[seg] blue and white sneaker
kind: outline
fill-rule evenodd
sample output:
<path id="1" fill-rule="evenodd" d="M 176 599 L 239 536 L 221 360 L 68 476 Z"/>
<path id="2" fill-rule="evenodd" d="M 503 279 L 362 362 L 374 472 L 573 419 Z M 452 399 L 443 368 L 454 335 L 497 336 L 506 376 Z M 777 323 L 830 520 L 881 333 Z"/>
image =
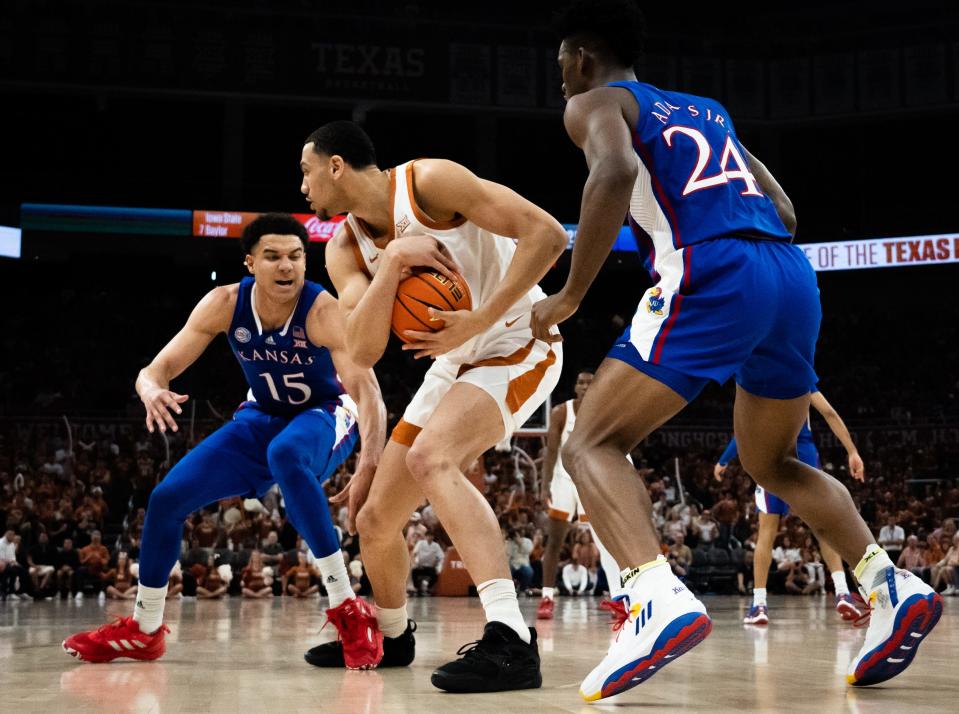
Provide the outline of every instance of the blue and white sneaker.
<path id="1" fill-rule="evenodd" d="M 703 641 L 711 633 L 712 623 L 703 604 L 676 578 L 672 577 L 671 588 L 657 587 L 658 592 L 647 592 L 650 600 L 640 596 L 635 587 L 610 601 L 605 601 L 601 606 L 611 612 L 613 629 L 616 635 L 604 659 L 583 681 L 579 692 L 586 702 L 591 702 L 617 695 L 643 682 L 665 666 Z"/>
<path id="2" fill-rule="evenodd" d="M 871 605 L 871 619 L 863 646 L 848 668 L 846 680 L 852 686 L 868 686 L 888 680 L 904 671 L 911 664 L 921 642 L 935 626 L 942 614 L 942 598 L 931 587 L 908 571 L 889 566 L 879 572 L 868 590 L 867 602 Z"/>
<path id="3" fill-rule="evenodd" d="M 749 625 L 767 625 L 769 621 L 768 614 L 768 610 L 766 605 L 754 605 L 750 609 L 747 615 L 743 618 L 743 623 Z"/>

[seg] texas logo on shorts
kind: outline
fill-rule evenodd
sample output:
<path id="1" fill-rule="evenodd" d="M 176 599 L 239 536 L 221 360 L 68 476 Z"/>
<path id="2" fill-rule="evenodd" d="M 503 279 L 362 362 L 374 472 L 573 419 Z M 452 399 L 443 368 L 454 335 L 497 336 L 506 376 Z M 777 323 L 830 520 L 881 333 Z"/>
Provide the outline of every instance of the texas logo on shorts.
<path id="1" fill-rule="evenodd" d="M 650 290 L 646 307 L 648 313 L 660 316 L 664 315 L 663 310 L 665 304 L 665 298 L 662 297 L 662 289 L 658 287 L 655 287 Z"/>

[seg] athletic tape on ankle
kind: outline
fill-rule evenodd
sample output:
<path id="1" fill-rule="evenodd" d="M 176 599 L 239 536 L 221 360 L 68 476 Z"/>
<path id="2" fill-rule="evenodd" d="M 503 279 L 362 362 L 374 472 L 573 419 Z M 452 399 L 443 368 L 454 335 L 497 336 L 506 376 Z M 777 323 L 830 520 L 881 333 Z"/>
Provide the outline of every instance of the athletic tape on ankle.
<path id="1" fill-rule="evenodd" d="M 656 559 L 634 568 L 628 568 L 621 571 L 620 576 L 624 587 L 626 585 L 627 581 L 643 573 L 652 568 L 669 564 L 663 555 L 659 555 Z"/>
<path id="2" fill-rule="evenodd" d="M 854 575 L 857 580 L 861 580 L 862 573 L 872 559 L 881 553 L 886 552 L 876 544 L 871 544 L 867 549 L 863 557 L 854 569 Z"/>

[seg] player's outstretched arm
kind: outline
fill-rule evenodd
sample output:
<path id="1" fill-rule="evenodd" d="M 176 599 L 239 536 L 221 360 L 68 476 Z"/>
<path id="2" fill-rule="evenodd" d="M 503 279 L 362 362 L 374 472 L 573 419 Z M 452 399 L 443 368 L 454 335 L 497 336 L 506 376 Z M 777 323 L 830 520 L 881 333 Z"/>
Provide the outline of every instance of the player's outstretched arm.
<path id="1" fill-rule="evenodd" d="M 564 123 L 571 140 L 583 150 L 590 173 L 583 190 L 580 217 L 570 270 L 565 286 L 560 292 L 537 304 L 533 312 L 533 329 L 536 336 L 541 337 L 549 327 L 567 319 L 575 312 L 608 256 L 628 210 L 630 198 L 638 171 L 637 159 L 632 146 L 630 130 L 623 113 L 617 89 L 600 88 L 575 96 L 568 102 L 564 115 Z"/>
<path id="2" fill-rule="evenodd" d="M 338 376 L 347 392 L 357 404 L 361 446 L 355 471 L 346 490 L 334 497 L 334 502 L 349 501 L 349 531 L 355 534 L 355 518 L 367 495 L 385 445 L 387 416 L 379 385 L 373 370 L 356 364 L 351 357 L 347 348 L 346 319 L 335 298 L 326 292 L 320 295 L 315 302 L 308 321 L 308 335 L 314 344 L 323 345 L 329 350 Z"/>
<path id="3" fill-rule="evenodd" d="M 439 312 L 430 313 L 444 320 L 445 327 L 437 333 L 414 333 L 419 341 L 406 344 L 403 349 L 417 350 L 417 356 L 436 356 L 454 349 L 492 326 L 543 277 L 565 248 L 567 241 L 566 231 L 550 214 L 505 186 L 478 177 L 459 163 L 438 159 L 418 160 L 414 166 L 415 190 L 418 203 L 434 218 L 461 216 L 491 233 L 517 240 L 516 249 L 503 280 L 485 303 L 473 311 Z"/>
<path id="4" fill-rule="evenodd" d="M 864 465 L 850 434 L 844 422 L 838 413 L 826 399 L 822 393 L 817 391 L 812 393 L 810 401 L 811 405 L 823 416 L 830 428 L 843 445 L 847 452 L 850 475 L 856 480 L 864 481 Z"/>
<path id="5" fill-rule="evenodd" d="M 171 339 L 146 367 L 141 370 L 136 381 L 136 390 L 146 408 L 146 426 L 152 434 L 157 427 L 163 433 L 168 427 L 177 432 L 178 427 L 170 409 L 177 414 L 183 413 L 180 405 L 188 399 L 188 395 L 177 394 L 169 389 L 169 382 L 187 369 L 205 350 L 216 335 L 227 330 L 231 321 L 236 299 L 236 285 L 217 287 L 204 296 L 194 309 L 183 328 Z"/>
<path id="6" fill-rule="evenodd" d="M 773 203 L 779 216 L 788 232 L 794 236 L 796 232 L 797 224 L 795 211 L 792 203 L 781 186 L 765 165 L 743 147 L 748 161 L 751 173 L 755 176 L 762 189 Z"/>

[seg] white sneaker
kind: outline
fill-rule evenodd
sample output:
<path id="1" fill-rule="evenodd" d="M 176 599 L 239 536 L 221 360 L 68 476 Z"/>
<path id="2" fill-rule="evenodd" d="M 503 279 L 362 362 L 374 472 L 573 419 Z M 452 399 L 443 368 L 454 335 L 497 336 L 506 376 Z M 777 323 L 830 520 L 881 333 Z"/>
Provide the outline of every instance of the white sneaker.
<path id="1" fill-rule="evenodd" d="M 676 578 L 672 577 L 672 587 L 658 585 L 652 593 L 647 586 L 645 594 L 652 597 L 647 601 L 639 592 L 635 584 L 622 595 L 603 603 L 603 608 L 611 611 L 613 628 L 617 634 L 602 662 L 586 677 L 581 686 L 580 693 L 584 700 L 591 702 L 619 694 L 643 682 L 669 663 L 702 642 L 710 633 L 712 624 L 703 604 Z"/>
<path id="2" fill-rule="evenodd" d="M 104 592 L 100 591 L 98 595 L 98 602 L 101 604 L 105 602 L 106 596 Z"/>
<path id="3" fill-rule="evenodd" d="M 753 604 L 742 622 L 748 625 L 766 625 L 769 623 L 768 610 L 767 605 L 763 604 L 759 605 Z"/>
<path id="4" fill-rule="evenodd" d="M 82 601 L 84 596 L 83 595 L 82 590 L 81 592 L 77 592 L 74 598 L 77 601 Z"/>
<path id="5" fill-rule="evenodd" d="M 951 585 L 949 585 L 942 591 L 941 595 L 951 596 L 955 595 L 957 591 L 955 587 Z"/>
<path id="6" fill-rule="evenodd" d="M 863 646 L 847 670 L 847 682 L 854 686 L 867 686 L 888 680 L 904 671 L 911 663 L 923 638 L 934 628 L 942 613 L 942 599 L 931 587 L 908 571 L 889 566 L 878 573 L 868 590 L 868 603 L 872 606 L 871 619 Z"/>

